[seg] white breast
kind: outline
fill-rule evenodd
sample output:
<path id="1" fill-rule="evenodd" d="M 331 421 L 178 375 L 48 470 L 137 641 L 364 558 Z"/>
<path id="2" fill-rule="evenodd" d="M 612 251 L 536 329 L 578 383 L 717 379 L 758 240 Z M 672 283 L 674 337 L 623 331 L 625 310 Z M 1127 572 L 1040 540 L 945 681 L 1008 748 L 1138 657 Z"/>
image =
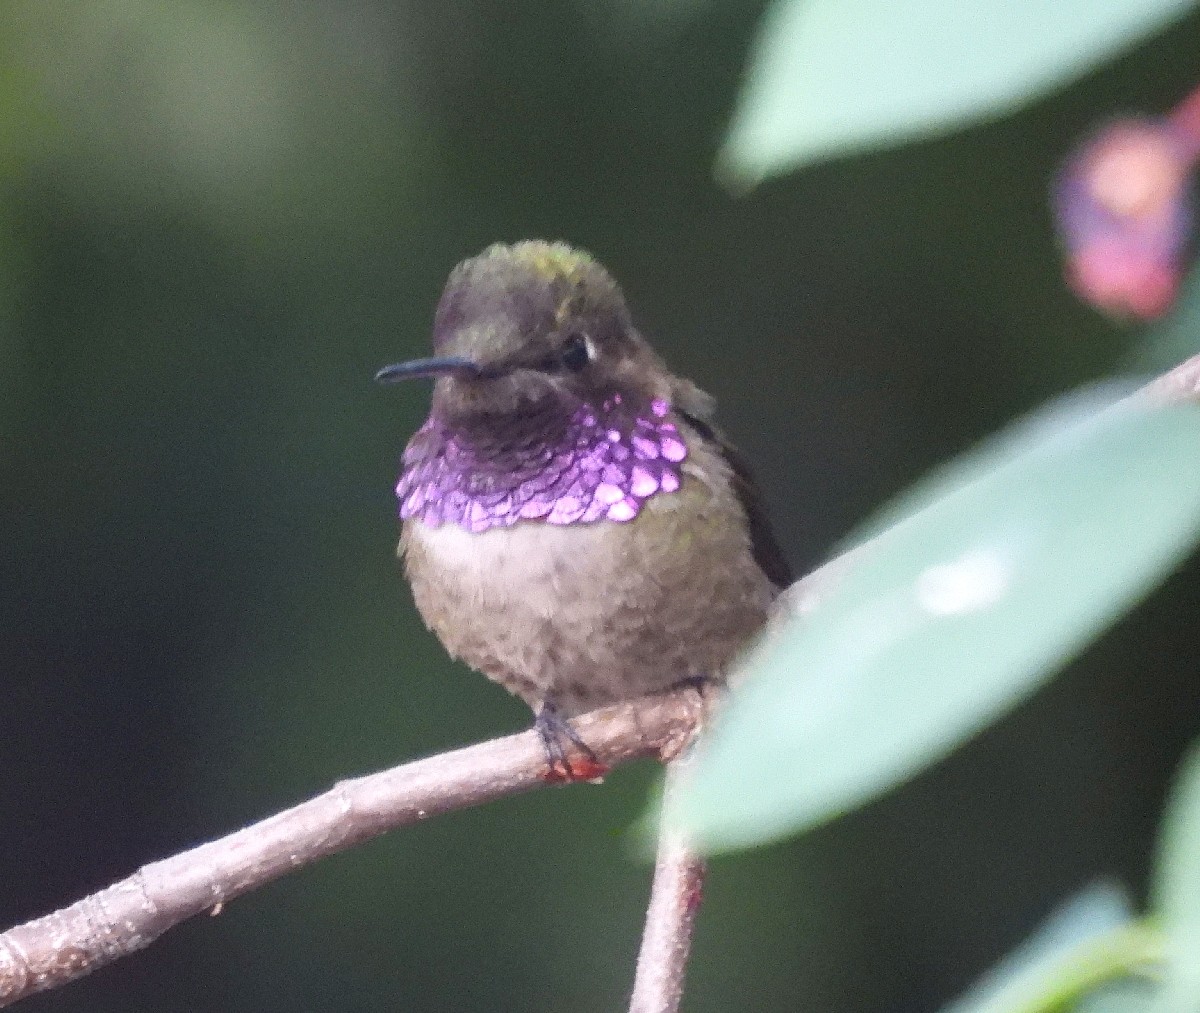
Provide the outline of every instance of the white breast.
<path id="1" fill-rule="evenodd" d="M 410 537 L 428 557 L 430 563 L 442 573 L 445 583 L 454 585 L 470 607 L 493 610 L 517 600 L 544 617 L 553 615 L 565 595 L 576 596 L 585 584 L 604 580 L 604 571 L 612 564 L 598 538 L 600 525 L 579 525 L 519 524 L 478 533 L 448 523 L 435 528 L 418 522 L 412 526 Z"/>

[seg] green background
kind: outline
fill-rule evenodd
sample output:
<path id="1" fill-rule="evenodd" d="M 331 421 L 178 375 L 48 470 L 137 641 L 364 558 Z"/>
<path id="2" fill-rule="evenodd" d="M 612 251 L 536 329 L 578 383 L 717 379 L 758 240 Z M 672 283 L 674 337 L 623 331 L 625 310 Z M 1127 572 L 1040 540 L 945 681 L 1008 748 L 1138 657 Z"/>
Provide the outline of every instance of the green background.
<path id="1" fill-rule="evenodd" d="M 450 266 L 496 239 L 563 238 L 592 250 L 622 280 L 637 319 L 674 366 L 717 396 L 724 426 L 754 463 L 791 561 L 805 571 L 873 507 L 928 468 L 1045 398 L 1138 358 L 1142 335 L 1083 308 L 1063 287 L 1046 201 L 1053 173 L 1077 139 L 1116 113 L 1165 110 L 1196 84 L 1197 15 L 1069 88 L 1008 119 L 896 150 L 823 164 L 734 198 L 711 179 L 762 5 L 719 0 L 410 4 L 12 1 L 0 9 L 0 669 L 0 920 L 7 924 L 46 912 L 153 860 L 240 826 L 352 775 L 526 725 L 525 707 L 448 660 L 417 620 L 394 558 L 396 458 L 426 409 L 423 389 L 375 390 L 375 367 L 426 351 L 433 306 Z M 1200 729 L 1195 630 L 1200 574 L 1194 562 L 1020 711 L 899 792 L 798 841 L 716 861 L 698 931 L 687 1010 L 930 1010 L 966 986 L 1070 892 L 1107 873 L 1141 890 L 1167 779 L 1185 743 Z M 541 792 L 403 831 L 297 874 L 174 931 L 149 950 L 64 990 L 27 1001 L 29 1010 L 619 1010 L 631 981 L 649 876 L 626 838 L 655 773 L 646 765 L 614 772 L 604 787 Z"/>

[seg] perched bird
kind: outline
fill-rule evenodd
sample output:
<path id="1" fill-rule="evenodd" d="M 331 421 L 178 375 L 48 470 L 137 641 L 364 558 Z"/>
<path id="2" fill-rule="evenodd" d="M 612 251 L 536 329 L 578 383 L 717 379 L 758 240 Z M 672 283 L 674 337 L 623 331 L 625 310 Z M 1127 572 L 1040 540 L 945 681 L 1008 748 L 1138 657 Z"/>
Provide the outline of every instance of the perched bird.
<path id="1" fill-rule="evenodd" d="M 591 256 L 561 243 L 534 241 L 492 246 L 453 269 L 436 310 L 432 357 L 384 367 L 375 378 L 386 383 L 412 377 L 435 377 L 430 416 L 406 447 L 397 492 L 403 525 L 400 547 L 418 611 L 448 651 L 525 700 L 533 709 L 552 770 L 572 777 L 567 740 L 588 752 L 565 720 L 581 711 L 695 680 L 719 680 L 733 657 L 764 625 L 773 599 L 792 579 L 744 462 L 712 425 L 713 400 L 689 381 L 674 375 L 634 326 L 617 283 Z"/>

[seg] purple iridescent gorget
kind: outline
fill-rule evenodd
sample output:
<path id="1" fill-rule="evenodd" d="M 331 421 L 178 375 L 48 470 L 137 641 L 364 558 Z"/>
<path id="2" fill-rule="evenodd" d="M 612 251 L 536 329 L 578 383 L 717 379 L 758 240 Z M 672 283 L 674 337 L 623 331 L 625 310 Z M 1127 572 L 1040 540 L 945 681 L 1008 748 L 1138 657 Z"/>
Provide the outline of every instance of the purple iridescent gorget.
<path id="1" fill-rule="evenodd" d="M 597 407 L 585 403 L 573 408 L 553 401 L 525 416 L 484 419 L 452 427 L 434 414 L 411 439 L 403 455 L 403 470 L 396 489 L 402 519 L 417 518 L 432 527 L 451 522 L 473 532 L 512 525 L 521 520 L 537 520 L 557 525 L 593 522 L 604 519 L 623 523 L 636 517 L 645 501 L 657 494 L 674 492 L 680 487 L 687 446 L 671 418 L 669 402 L 655 398 L 643 410 L 632 409 L 614 392 Z"/>

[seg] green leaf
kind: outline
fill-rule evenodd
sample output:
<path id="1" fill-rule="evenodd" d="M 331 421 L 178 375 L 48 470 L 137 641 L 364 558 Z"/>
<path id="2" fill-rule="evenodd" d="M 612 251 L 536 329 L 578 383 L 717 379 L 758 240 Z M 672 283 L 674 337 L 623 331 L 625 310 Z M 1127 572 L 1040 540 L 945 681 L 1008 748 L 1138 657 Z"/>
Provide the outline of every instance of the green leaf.
<path id="1" fill-rule="evenodd" d="M 1142 976 L 1161 955 L 1162 936 L 1151 926 L 1133 921 L 1133 910 L 1125 890 L 1115 883 L 1103 881 L 1091 885 L 1054 912 L 1037 931 L 979 981 L 965 996 L 944 1009 L 942 1013 L 1086 1013 L 1146 1011 L 1152 989 Z"/>
<path id="2" fill-rule="evenodd" d="M 1101 1010 L 1125 1013 L 1145 1013 L 1155 992 L 1154 973 L 1162 954 L 1162 938 L 1154 928 L 1142 922 L 1132 922 L 1043 958 L 976 1003 L 953 1008 L 953 1013 L 1090 1013 Z"/>
<path id="3" fill-rule="evenodd" d="M 1015 109 L 1075 77 L 1188 12 L 1192 0 L 956 0 L 775 0 L 764 19 L 733 121 L 718 162 L 718 173 L 736 187 L 745 187 L 811 161 L 869 147 L 893 144 Z"/>
<path id="4" fill-rule="evenodd" d="M 943 1009 L 941 1013 L 979 1013 L 984 1010 L 1005 1009 L 1015 991 L 1031 980 L 1040 980 L 1047 966 L 1084 944 L 1124 928 L 1133 920 L 1134 913 L 1127 891 L 1117 883 L 1105 880 L 1094 883 L 1059 907 L 1039 926 L 1035 932 L 978 981 L 963 997 Z"/>
<path id="5" fill-rule="evenodd" d="M 1194 745 L 1181 767 L 1167 807 L 1152 893 L 1152 899 L 1167 939 L 1167 962 L 1162 999 L 1154 1008 L 1157 1013 L 1191 1012 L 1200 1009 L 1200 746 Z"/>
<path id="6" fill-rule="evenodd" d="M 1115 982 L 1097 991 L 1069 1009 L 1067 1013 L 1149 1013 L 1155 998 L 1155 988 L 1146 980 L 1127 980 Z"/>
<path id="7" fill-rule="evenodd" d="M 854 552 L 812 609 L 785 622 L 747 658 L 748 676 L 702 745 L 692 778 L 668 800 L 666 816 L 710 851 L 755 844 L 811 827 L 878 795 L 936 760 L 1012 706 L 1155 584 L 1194 545 L 1200 526 L 1200 410 L 1189 404 L 1156 409 L 1127 400 L 1102 411 L 1060 408 L 1042 414 L 972 452 L 906 494 L 869 529 L 883 532 Z"/>

